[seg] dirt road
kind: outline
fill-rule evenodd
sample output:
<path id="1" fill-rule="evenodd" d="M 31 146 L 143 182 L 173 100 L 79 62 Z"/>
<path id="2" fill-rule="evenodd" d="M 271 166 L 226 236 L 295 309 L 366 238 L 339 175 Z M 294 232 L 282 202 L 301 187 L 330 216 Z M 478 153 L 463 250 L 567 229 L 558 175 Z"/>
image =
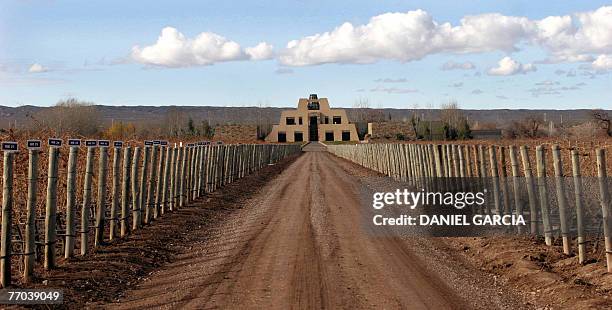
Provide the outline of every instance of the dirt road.
<path id="1" fill-rule="evenodd" d="M 355 172 L 360 168 L 324 152 L 312 151 L 304 154 L 233 213 L 219 226 L 201 236 L 196 244 L 165 267 L 149 276 L 117 303 L 109 304 L 109 308 L 127 309 L 138 308 L 279 308 L 407 308 L 411 309 L 506 308 L 522 308 L 515 295 L 436 246 L 436 240 L 425 238 L 372 237 L 361 231 L 359 188 L 363 185 Z"/>

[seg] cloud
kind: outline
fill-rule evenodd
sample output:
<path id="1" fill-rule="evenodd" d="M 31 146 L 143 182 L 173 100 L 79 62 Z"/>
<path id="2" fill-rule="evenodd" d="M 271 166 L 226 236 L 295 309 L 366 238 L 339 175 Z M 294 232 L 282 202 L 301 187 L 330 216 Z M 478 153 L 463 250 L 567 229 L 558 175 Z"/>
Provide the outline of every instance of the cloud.
<path id="1" fill-rule="evenodd" d="M 289 68 L 285 68 L 281 67 L 282 68 L 277 68 L 274 72 L 277 74 L 293 74 L 294 72 L 293 70 Z"/>
<path id="2" fill-rule="evenodd" d="M 392 87 L 390 88 L 378 86 L 376 88 L 370 89 L 370 92 L 385 92 L 389 94 L 398 94 L 415 93 L 419 91 L 417 89 L 405 88 L 400 88 Z"/>
<path id="3" fill-rule="evenodd" d="M 393 78 L 383 78 L 385 79 L 380 78 L 375 80 L 374 81 L 374 82 L 383 83 L 403 83 L 407 82 L 407 79 L 405 78 L 391 79 Z"/>
<path id="4" fill-rule="evenodd" d="M 529 72 L 535 71 L 538 69 L 532 64 L 522 64 L 518 62 L 507 56 L 498 61 L 498 67 L 491 68 L 488 72 L 489 75 L 504 76 L 519 74 L 525 74 Z"/>
<path id="5" fill-rule="evenodd" d="M 478 89 L 475 89 L 470 93 L 478 95 L 484 93 L 482 90 Z"/>
<path id="6" fill-rule="evenodd" d="M 260 42 L 259 44 L 253 47 L 249 47 L 245 49 L 245 53 L 249 56 L 251 60 L 265 60 L 270 59 L 274 57 L 273 46 L 264 42 Z"/>
<path id="7" fill-rule="evenodd" d="M 503 95 L 498 95 L 495 97 L 502 100 L 506 100 L 509 99 L 509 98 Z"/>
<path id="8" fill-rule="evenodd" d="M 592 61 L 594 57 L 590 54 L 612 54 L 612 6 L 604 6 L 593 11 L 577 13 L 572 15 L 558 16 L 550 16 L 535 22 L 536 30 L 533 41 L 543 47 L 551 53 L 551 62 L 579 62 Z"/>
<path id="9" fill-rule="evenodd" d="M 559 95 L 563 92 L 571 91 L 580 89 L 580 87 L 585 85 L 587 85 L 583 83 L 579 83 L 572 86 L 560 86 L 560 82 L 548 80 L 540 82 L 533 84 L 538 87 L 532 88 L 526 91 L 530 92 L 533 97 L 538 97 L 542 95 Z"/>
<path id="10" fill-rule="evenodd" d="M 528 34 L 531 23 L 524 17 L 510 17 L 499 14 L 487 14 L 463 17 L 458 26 L 453 26 L 449 23 L 438 23 L 426 12 L 421 9 L 404 13 L 387 13 L 372 17 L 368 24 L 355 26 L 347 22 L 330 31 L 290 41 L 280 55 L 279 61 L 286 65 L 298 66 L 315 65 L 329 63 L 372 63 L 382 59 L 397 60 L 403 62 L 418 60 L 430 54 L 443 53 L 471 53 L 501 50 L 509 52 L 517 50 L 516 44 Z"/>
<path id="11" fill-rule="evenodd" d="M 50 70 L 46 67 L 45 67 L 38 63 L 35 63 L 31 65 L 28 70 L 29 73 L 42 73 L 47 72 Z"/>
<path id="12" fill-rule="evenodd" d="M 461 63 L 457 63 L 452 61 L 447 61 L 449 62 L 444 63 L 442 67 L 442 70 L 446 71 L 451 70 L 468 70 L 475 69 L 476 67 L 473 63 L 468 61 L 466 62 Z"/>
<path id="13" fill-rule="evenodd" d="M 155 43 L 149 46 L 141 47 L 137 45 L 132 48 L 131 57 L 134 61 L 147 65 L 167 67 L 184 67 L 210 65 L 219 62 L 243 60 L 261 60 L 271 58 L 273 54 L 272 50 L 272 46 L 264 42 L 259 43 L 255 46 L 244 49 L 237 43 L 217 34 L 210 32 L 203 32 L 192 38 L 188 38 L 176 29 L 172 27 L 164 27 Z"/>
<path id="14" fill-rule="evenodd" d="M 459 54 L 499 51 L 510 53 L 519 50 L 522 45 L 536 45 L 548 52 L 547 62 L 582 62 L 593 61 L 593 54 L 612 54 L 612 6 L 603 6 L 593 11 L 583 12 L 561 16 L 551 16 L 538 20 L 532 20 L 525 17 L 507 16 L 497 13 L 464 16 L 457 25 L 436 21 L 428 12 L 421 10 L 410 11 L 403 13 L 386 13 L 372 17 L 366 24 L 356 25 L 346 22 L 329 31 L 308 36 L 288 42 L 286 48 L 280 53 L 279 60 L 282 64 L 293 66 L 304 66 L 331 63 L 371 63 L 381 60 L 392 60 L 407 62 L 421 59 L 429 55 L 442 53 Z"/>
<path id="15" fill-rule="evenodd" d="M 564 70 L 559 69 L 554 72 L 557 75 L 565 75 L 567 77 L 575 77 L 576 75 L 576 69 Z"/>
<path id="16" fill-rule="evenodd" d="M 593 69 L 600 70 L 612 70 L 612 55 L 599 55 L 595 61 L 593 61 L 591 65 Z"/>
<path id="17" fill-rule="evenodd" d="M 546 80 L 541 82 L 535 83 L 536 86 L 547 86 L 560 85 L 560 82 L 556 81 Z"/>
<path id="18" fill-rule="evenodd" d="M 448 86 L 452 87 L 457 88 L 458 88 L 462 87 L 464 83 L 462 82 L 457 82 L 455 83 L 454 83 Z"/>

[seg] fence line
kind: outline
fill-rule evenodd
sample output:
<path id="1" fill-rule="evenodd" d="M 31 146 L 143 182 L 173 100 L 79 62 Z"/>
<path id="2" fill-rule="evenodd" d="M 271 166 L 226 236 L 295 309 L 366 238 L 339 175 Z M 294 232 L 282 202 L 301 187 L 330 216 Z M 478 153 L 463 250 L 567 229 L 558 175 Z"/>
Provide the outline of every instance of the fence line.
<path id="1" fill-rule="evenodd" d="M 13 199 L 14 163 L 17 152 L 4 151 L 2 186 L 2 218 L 0 260 L 0 281 L 3 288 L 11 285 L 11 262 L 19 262 L 23 256 L 23 277 L 25 281 L 32 281 L 38 246 L 43 248 L 44 269 L 53 269 L 56 265 L 56 256 L 61 255 L 67 258 L 72 257 L 76 249 L 83 255 L 87 255 L 90 249 L 102 246 L 108 241 L 128 235 L 133 231 L 187 205 L 201 197 L 260 169 L 301 151 L 300 146 L 287 144 L 271 145 L 223 145 L 219 144 L 168 146 L 161 143 L 142 147 L 127 147 L 87 146 L 85 171 L 78 171 L 79 147 L 71 146 L 68 154 L 65 223 L 57 211 L 58 179 L 58 169 L 62 147 L 50 146 L 46 187 L 46 200 L 44 236 L 37 236 L 36 206 L 38 190 L 38 158 L 40 151 L 33 149 L 29 150 L 27 210 L 25 240 L 13 240 L 12 230 L 17 224 L 13 222 Z M 76 208 L 77 173 L 85 173 L 82 187 L 83 199 L 80 211 Z M 97 185 L 96 203 L 92 205 L 92 189 L 94 177 Z M 14 244 L 23 243 L 23 253 L 13 252 Z M 76 218 L 80 215 L 80 227 L 75 227 Z M 96 152 L 98 156 L 96 174 L 94 168 Z M 92 243 L 90 237 L 90 227 L 94 227 Z M 109 166 L 109 151 L 113 151 L 112 160 Z M 107 177 L 110 177 L 111 188 L 107 188 Z M 76 246 L 76 240 L 80 238 L 80 245 Z M 44 238 L 44 243 L 35 242 Z"/>
<path id="2" fill-rule="evenodd" d="M 477 186 L 482 187 L 482 183 L 489 180 L 492 188 L 493 211 L 487 203 L 484 209 L 475 212 L 500 215 L 511 214 L 524 216 L 528 224 L 516 232 L 539 236 L 544 235 L 546 245 L 552 245 L 555 238 L 561 240 L 564 254 L 572 253 L 571 231 L 575 224 L 576 241 L 580 264 L 585 263 L 587 241 L 586 236 L 583 181 L 580 171 L 580 159 L 576 148 L 569 151 L 573 177 L 566 183 L 564 178 L 561 151 L 557 144 L 536 146 L 535 150 L 536 178 L 535 183 L 529 147 L 522 145 L 518 149 L 514 146 L 492 146 L 475 145 L 471 147 L 461 145 L 445 144 L 359 144 L 357 145 L 328 145 L 327 150 L 337 156 L 348 160 L 397 180 L 407 182 L 409 186 L 430 191 L 443 188 L 453 191 L 464 191 Z M 598 148 L 588 157 L 592 160 L 596 156 L 598 190 L 591 188 L 593 192 L 591 196 L 599 199 L 601 213 L 595 217 L 597 230 L 594 234 L 599 235 L 603 232 L 607 270 L 612 273 L 612 218 L 609 193 L 610 184 L 606 173 L 605 148 Z M 551 149 L 554 174 L 548 177 L 545 153 L 545 147 Z M 574 190 L 575 214 L 569 213 L 567 195 Z M 520 153 L 524 182 L 520 182 L 518 153 Z M 509 156 L 512 176 L 508 176 L 506 158 L 506 152 Z M 524 198 L 524 189 L 528 194 Z M 550 192 L 548 187 L 555 187 Z M 552 198 L 555 203 L 550 204 Z"/>

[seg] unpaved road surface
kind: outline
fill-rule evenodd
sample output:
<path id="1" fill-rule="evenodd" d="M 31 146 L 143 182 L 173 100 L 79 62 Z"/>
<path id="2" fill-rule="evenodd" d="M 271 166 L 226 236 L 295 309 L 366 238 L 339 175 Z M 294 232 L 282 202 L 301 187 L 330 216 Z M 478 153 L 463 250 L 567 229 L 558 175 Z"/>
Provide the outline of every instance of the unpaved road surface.
<path id="1" fill-rule="evenodd" d="M 194 231 L 196 242 L 170 263 L 153 273 L 125 294 L 124 298 L 105 306 L 120 309 L 157 308 L 196 309 L 219 308 L 262 308 L 266 309 L 311 308 L 461 309 L 468 308 L 507 308 L 515 309 L 525 307 L 513 293 L 437 246 L 437 240 L 430 238 L 375 237 L 362 232 L 359 188 L 363 185 L 355 171 L 363 169 L 324 152 L 314 151 L 304 154 L 243 204 L 241 208 L 232 213 L 216 227 L 204 233 Z"/>

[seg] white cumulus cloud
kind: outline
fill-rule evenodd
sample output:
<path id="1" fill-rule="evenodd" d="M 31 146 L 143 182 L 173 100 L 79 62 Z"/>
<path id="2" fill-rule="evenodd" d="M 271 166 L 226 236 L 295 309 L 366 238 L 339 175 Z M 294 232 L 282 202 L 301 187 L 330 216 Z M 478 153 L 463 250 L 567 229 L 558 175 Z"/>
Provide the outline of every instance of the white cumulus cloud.
<path id="1" fill-rule="evenodd" d="M 537 31 L 534 37 L 534 41 L 542 46 L 552 54 L 551 61 L 562 62 L 592 61 L 594 57 L 590 54 L 599 53 L 607 54 L 612 53 L 612 6 L 605 6 L 593 11 L 577 13 L 572 15 L 558 16 L 550 16 L 535 22 Z"/>
<path id="2" fill-rule="evenodd" d="M 420 59 L 430 54 L 445 52 L 458 53 L 484 52 L 497 50 L 512 51 L 517 49 L 515 45 L 530 32 L 531 24 L 526 17 L 510 17 L 497 14 L 487 14 L 463 17 L 458 26 L 453 26 L 449 23 L 437 23 L 430 14 L 422 10 L 416 10 L 405 13 L 388 13 L 372 17 L 368 24 L 355 26 L 347 22 L 331 31 L 317 34 L 289 42 L 279 58 L 280 62 L 286 65 L 300 66 L 330 63 L 371 63 L 381 59 L 388 59 L 406 62 Z"/>
<path id="3" fill-rule="evenodd" d="M 132 48 L 131 58 L 136 61 L 143 64 L 150 65 L 168 67 L 185 67 L 203 65 L 211 65 L 217 62 L 244 60 L 257 60 L 268 59 L 272 57 L 272 47 L 263 41 L 256 46 L 244 49 L 237 43 L 217 34 L 210 32 L 204 32 L 199 34 L 193 38 L 188 38 L 174 27 L 164 27 L 155 43 L 149 46 L 141 47 L 137 45 Z"/>
<path id="4" fill-rule="evenodd" d="M 498 66 L 490 69 L 488 72 L 489 75 L 505 76 L 519 74 L 525 74 L 529 72 L 535 71 L 538 69 L 532 64 L 522 64 L 515 60 L 509 57 L 504 57 L 498 62 Z"/>
<path id="5" fill-rule="evenodd" d="M 270 59 L 274 57 L 273 46 L 264 42 L 260 42 L 259 44 L 253 47 L 249 47 L 245 49 L 246 54 L 250 56 L 250 59 L 255 60 L 265 60 Z"/>
<path id="6" fill-rule="evenodd" d="M 597 70 L 612 70 L 612 55 L 599 55 L 592 63 L 592 67 Z"/>
<path id="7" fill-rule="evenodd" d="M 29 73 L 41 73 L 49 71 L 49 69 L 38 63 L 35 63 L 31 65 L 28 70 Z"/>
<path id="8" fill-rule="evenodd" d="M 551 16 L 538 20 L 517 16 L 507 16 L 497 13 L 482 14 L 463 17 L 457 25 L 436 21 L 428 12 L 421 10 L 410 11 L 405 13 L 386 13 L 372 17 L 367 24 L 357 25 L 346 22 L 332 30 L 290 41 L 280 54 L 279 60 L 282 64 L 292 66 L 303 66 L 330 63 L 372 63 L 384 59 L 405 62 L 418 60 L 429 55 L 441 53 L 462 54 L 495 51 L 512 52 L 527 44 L 541 47 L 550 54 L 546 62 L 591 62 L 596 54 L 612 54 L 612 6 L 603 6 L 593 11 L 583 12 L 561 16 Z M 449 64 L 448 69 L 470 68 L 469 64 L 465 66 Z"/>

